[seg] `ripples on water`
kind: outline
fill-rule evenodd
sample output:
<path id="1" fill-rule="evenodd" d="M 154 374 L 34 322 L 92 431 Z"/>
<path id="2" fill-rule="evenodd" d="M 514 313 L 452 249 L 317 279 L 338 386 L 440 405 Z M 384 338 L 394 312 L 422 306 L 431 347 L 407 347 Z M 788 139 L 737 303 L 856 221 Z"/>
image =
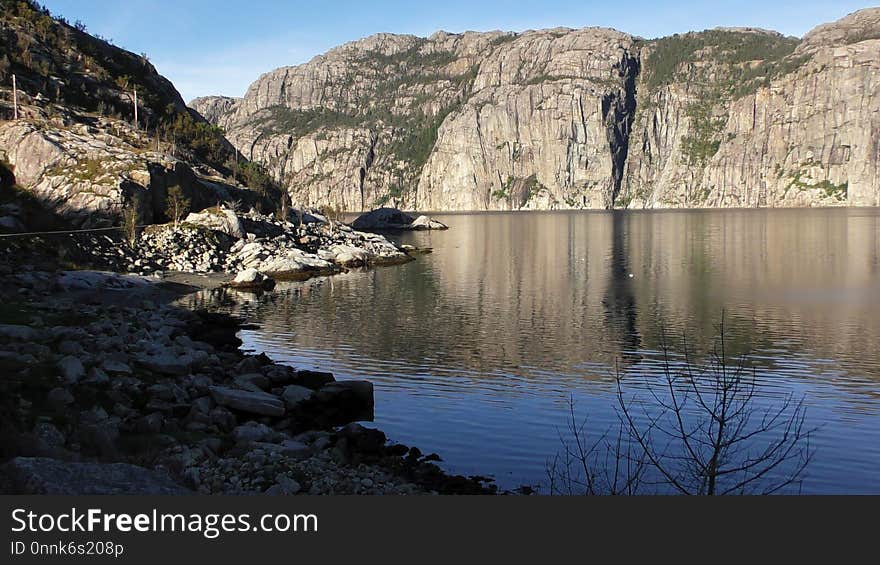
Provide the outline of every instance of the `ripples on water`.
<path id="1" fill-rule="evenodd" d="M 570 397 L 593 430 L 604 430 L 616 423 L 614 366 L 631 375 L 658 375 L 663 335 L 679 355 L 684 333 L 692 352 L 710 351 L 723 309 L 732 355 L 748 352 L 759 382 L 759 406 L 769 406 L 790 394 L 806 395 L 808 424 L 821 427 L 811 441 L 816 452 L 803 485 L 804 492 L 880 492 L 880 212 L 856 209 L 838 210 L 472 214 L 442 216 L 449 232 L 404 234 L 399 241 L 434 248 L 434 253 L 409 264 L 281 285 L 276 292 L 258 297 L 240 294 L 206 297 L 218 307 L 238 311 L 263 327 L 243 334 L 246 346 L 298 367 L 330 370 L 340 378 L 367 378 L 376 384 L 376 423 L 394 439 L 440 453 L 452 472 L 494 475 L 503 487 L 546 483 L 545 464 L 559 449 Z"/>

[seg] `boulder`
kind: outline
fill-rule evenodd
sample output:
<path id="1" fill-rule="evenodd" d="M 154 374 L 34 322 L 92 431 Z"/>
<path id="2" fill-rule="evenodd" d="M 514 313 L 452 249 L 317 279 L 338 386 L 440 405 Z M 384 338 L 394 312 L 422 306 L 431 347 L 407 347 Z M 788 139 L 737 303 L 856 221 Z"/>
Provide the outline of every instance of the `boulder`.
<path id="1" fill-rule="evenodd" d="M 44 458 L 16 457 L 2 467 L 2 473 L 7 479 L 13 492 L 20 494 L 63 495 L 170 495 L 193 494 L 188 490 L 173 482 L 166 473 L 122 463 L 98 463 L 70 462 Z"/>
<path id="2" fill-rule="evenodd" d="M 266 380 L 262 375 L 242 375 L 234 378 L 233 382 L 236 387 L 246 391 L 261 392 L 265 390 L 268 386 L 262 386 Z"/>
<path id="3" fill-rule="evenodd" d="M 339 381 L 327 384 L 319 389 L 308 402 L 303 405 L 301 410 L 308 413 L 314 422 L 326 426 L 342 425 L 357 421 L 372 421 L 374 412 L 373 386 L 371 382 L 351 380 L 352 381 Z"/>
<path id="4" fill-rule="evenodd" d="M 317 390 L 329 383 L 336 382 L 333 373 L 307 370 L 300 370 L 296 372 L 296 378 L 295 383 L 313 390 Z"/>
<path id="5" fill-rule="evenodd" d="M 65 271 L 60 274 L 56 281 L 59 287 L 65 290 L 128 290 L 148 287 L 159 283 L 157 280 L 135 275 L 125 275 L 111 272 L 93 271 Z"/>
<path id="6" fill-rule="evenodd" d="M 248 268 L 237 275 L 229 284 L 230 287 L 242 290 L 271 290 L 275 285 L 275 280 L 253 268 Z"/>
<path id="7" fill-rule="evenodd" d="M 289 385 L 284 388 L 282 398 L 288 410 L 293 410 L 302 402 L 309 399 L 314 393 L 312 389 L 297 385 Z"/>
<path id="8" fill-rule="evenodd" d="M 209 389 L 212 397 L 217 404 L 238 411 L 274 417 L 284 416 L 285 411 L 284 402 L 276 396 L 263 392 L 246 391 L 219 386 L 214 386 Z"/>
<path id="9" fill-rule="evenodd" d="M 268 365 L 262 368 L 262 372 L 268 379 L 272 386 L 284 386 L 299 382 L 297 376 L 297 371 L 292 367 L 284 365 L 274 365 Z"/>
<path id="10" fill-rule="evenodd" d="M 80 360 L 76 357 L 71 356 L 67 356 L 58 361 L 58 369 L 66 382 L 72 384 L 81 380 L 86 374 L 85 368 Z"/>
<path id="11" fill-rule="evenodd" d="M 360 215 L 352 224 L 352 227 L 357 230 L 369 231 L 372 230 L 397 230 L 408 229 L 415 218 L 396 208 L 382 207 Z"/>
<path id="12" fill-rule="evenodd" d="M 102 367 L 105 372 L 112 375 L 132 375 L 132 368 L 126 363 L 112 359 L 105 359 L 102 363 Z"/>
<path id="13" fill-rule="evenodd" d="M 63 412 L 67 410 L 68 406 L 76 402 L 74 397 L 67 389 L 60 387 L 56 387 L 49 391 L 46 396 L 46 402 L 50 407 L 59 412 Z"/>
<path id="14" fill-rule="evenodd" d="M 245 237 L 245 231 L 240 220 L 234 211 L 223 208 L 212 208 L 196 213 L 190 213 L 182 222 L 221 232 L 239 239 Z"/>
<path id="15" fill-rule="evenodd" d="M 381 453 L 388 439 L 383 432 L 379 430 L 365 427 L 356 423 L 350 423 L 341 429 L 337 434 L 338 437 L 345 438 L 350 449 L 366 454 L 375 455 Z"/>
<path id="16" fill-rule="evenodd" d="M 369 252 L 362 248 L 349 245 L 340 244 L 332 246 L 329 250 L 329 254 L 332 258 L 333 262 L 339 265 L 352 267 L 366 265 L 372 256 Z"/>
<path id="17" fill-rule="evenodd" d="M 312 453 L 312 448 L 302 442 L 294 440 L 286 440 L 281 443 L 281 454 L 286 457 L 296 459 L 304 459 L 309 457 Z"/>
<path id="18" fill-rule="evenodd" d="M 92 367 L 89 371 L 85 381 L 87 384 L 98 385 L 103 385 L 109 383 L 110 379 L 106 372 L 101 369 L 97 367 Z"/>
<path id="19" fill-rule="evenodd" d="M 418 230 L 445 230 L 449 227 L 422 214 L 416 218 L 395 208 L 382 207 L 361 215 L 352 223 L 352 227 L 357 230 L 368 231 L 395 231 Z"/>
<path id="20" fill-rule="evenodd" d="M 30 327 L 22 325 L 0 324 L 0 338 L 4 338 L 8 340 L 33 341 L 37 336 L 37 331 Z"/>
<path id="21" fill-rule="evenodd" d="M 421 215 L 410 224 L 409 229 L 421 231 L 422 230 L 447 230 L 448 226 L 427 216 Z"/>
<path id="22" fill-rule="evenodd" d="M 193 357 L 189 355 L 176 356 L 169 352 L 151 355 L 145 354 L 137 356 L 137 362 L 146 369 L 152 372 L 170 376 L 183 376 L 189 374 L 193 364 Z"/>
<path id="23" fill-rule="evenodd" d="M 161 413 L 157 412 L 152 413 L 138 419 L 135 423 L 135 429 L 138 433 L 149 434 L 157 434 L 161 432 L 163 428 L 165 419 Z"/>
<path id="24" fill-rule="evenodd" d="M 285 475 L 279 475 L 276 479 L 276 484 L 265 491 L 265 494 L 275 496 L 294 495 L 300 492 L 302 487 L 297 481 Z"/>
<path id="25" fill-rule="evenodd" d="M 238 443 L 265 442 L 270 442 L 279 437 L 280 433 L 261 423 L 252 421 L 236 427 L 232 432 L 233 439 Z"/>

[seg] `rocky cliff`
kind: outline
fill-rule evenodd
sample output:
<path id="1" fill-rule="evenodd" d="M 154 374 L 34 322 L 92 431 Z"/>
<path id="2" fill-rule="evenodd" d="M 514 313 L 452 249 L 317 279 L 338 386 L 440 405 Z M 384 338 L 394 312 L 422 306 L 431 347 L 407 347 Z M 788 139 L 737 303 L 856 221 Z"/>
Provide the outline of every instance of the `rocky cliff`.
<path id="1" fill-rule="evenodd" d="M 717 29 L 648 41 L 608 29 L 558 29 L 510 33 L 437 33 L 428 38 L 382 34 L 341 46 L 305 64 L 278 69 L 259 78 L 241 99 L 210 97 L 193 100 L 191 107 L 226 131 L 227 137 L 244 156 L 265 165 L 275 179 L 288 188 L 294 203 L 358 210 L 388 203 L 401 207 L 435 210 L 880 205 L 880 9 L 868 9 L 820 27 L 800 40 L 759 29 Z"/>
<path id="2" fill-rule="evenodd" d="M 177 186 L 192 209 L 200 209 L 225 201 L 241 201 L 247 205 L 271 208 L 278 199 L 271 182 L 261 177 L 260 169 L 237 157 L 235 150 L 218 129 L 186 106 L 173 85 L 159 74 L 144 55 L 136 55 L 88 34 L 82 24 L 71 25 L 30 1 L 0 0 L 0 163 L 9 178 L 9 188 L 0 192 L 0 204 L 11 206 L 0 211 L 0 230 L 47 229 L 61 225 L 92 227 L 117 223 L 126 206 L 139 210 L 139 221 L 149 223 L 168 219 L 166 201 L 169 189 Z M 13 121 L 12 75 L 16 75 L 19 119 Z M 52 222 L 42 213 L 49 210 Z"/>

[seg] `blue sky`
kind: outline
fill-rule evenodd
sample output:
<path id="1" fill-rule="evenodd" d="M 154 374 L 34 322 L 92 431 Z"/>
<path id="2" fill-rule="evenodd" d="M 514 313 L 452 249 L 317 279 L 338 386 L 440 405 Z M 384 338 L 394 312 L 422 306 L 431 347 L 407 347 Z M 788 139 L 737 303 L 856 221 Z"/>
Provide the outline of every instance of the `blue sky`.
<path id="1" fill-rule="evenodd" d="M 132 51 L 147 54 L 160 72 L 172 80 L 186 101 L 196 96 L 215 94 L 238 96 L 262 73 L 278 67 L 302 63 L 336 45 L 378 32 L 407 33 L 426 36 L 440 29 L 453 32 L 472 30 L 521 30 L 560 26 L 573 27 L 597 26 L 612 27 L 638 36 L 654 37 L 721 26 L 757 26 L 800 37 L 817 24 L 831 21 L 872 4 L 854 0 L 713 0 L 625 0 L 621 2 L 584 0 L 479 1 L 473 0 L 306 1 L 256 0 L 251 2 L 212 0 L 44 0 L 42 4 L 71 21 L 82 20 L 90 32 L 99 34 Z"/>

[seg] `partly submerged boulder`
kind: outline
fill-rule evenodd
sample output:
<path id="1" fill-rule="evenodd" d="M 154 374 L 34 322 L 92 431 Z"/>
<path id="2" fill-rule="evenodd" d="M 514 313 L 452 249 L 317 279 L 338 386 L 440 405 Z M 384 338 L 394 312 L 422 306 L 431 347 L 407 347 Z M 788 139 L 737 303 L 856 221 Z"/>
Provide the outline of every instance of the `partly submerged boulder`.
<path id="1" fill-rule="evenodd" d="M 361 215 L 353 222 L 352 227 L 357 230 L 368 231 L 427 230 L 443 230 L 449 227 L 426 216 L 414 217 L 398 209 L 383 207 Z"/>
<path id="2" fill-rule="evenodd" d="M 275 285 L 275 281 L 270 277 L 253 268 L 248 268 L 237 275 L 232 282 L 228 283 L 230 287 L 243 290 L 271 290 Z"/>
<path id="3" fill-rule="evenodd" d="M 409 229 L 414 230 L 444 230 L 448 229 L 448 226 L 425 215 L 421 215 L 411 223 Z"/>
<path id="4" fill-rule="evenodd" d="M 323 386 L 307 399 L 297 404 L 295 408 L 304 419 L 322 426 L 332 426 L 343 425 L 357 421 L 372 421 L 374 416 L 374 405 L 373 384 L 367 381 L 348 380 L 331 382 Z"/>

